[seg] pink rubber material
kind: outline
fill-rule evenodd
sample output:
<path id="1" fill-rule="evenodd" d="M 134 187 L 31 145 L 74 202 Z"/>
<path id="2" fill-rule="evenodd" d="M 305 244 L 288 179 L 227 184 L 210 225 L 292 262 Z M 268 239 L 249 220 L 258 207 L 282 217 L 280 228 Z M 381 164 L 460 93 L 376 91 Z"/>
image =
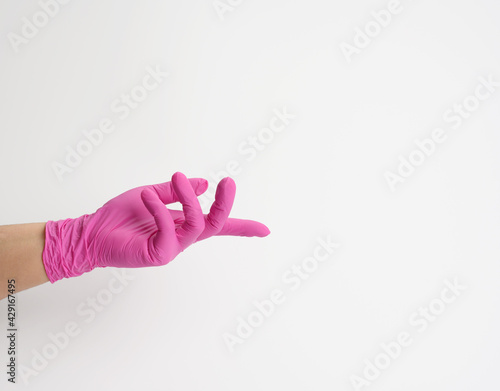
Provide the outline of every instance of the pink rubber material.
<path id="1" fill-rule="evenodd" d="M 228 218 L 234 200 L 236 187 L 232 178 L 225 178 L 218 183 L 215 199 L 208 214 L 203 214 L 197 197 L 207 190 L 208 182 L 202 178 L 187 179 L 183 173 L 174 173 L 171 182 L 134 188 L 110 200 L 94 213 L 71 219 L 47 222 L 45 232 L 45 245 L 42 258 L 48 278 L 53 283 L 64 278 L 77 277 L 98 267 L 109 267 L 132 268 L 165 265 L 193 243 L 217 235 L 224 235 L 253 237 L 266 237 L 270 232 L 266 226 L 256 221 Z M 182 211 L 166 209 L 165 205 L 179 201 L 183 207 Z"/>

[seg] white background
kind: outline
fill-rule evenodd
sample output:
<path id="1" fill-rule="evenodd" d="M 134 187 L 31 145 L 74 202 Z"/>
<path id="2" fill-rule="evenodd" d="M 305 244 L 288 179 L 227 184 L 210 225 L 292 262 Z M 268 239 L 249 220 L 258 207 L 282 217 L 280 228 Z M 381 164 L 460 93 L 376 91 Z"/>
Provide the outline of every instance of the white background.
<path id="1" fill-rule="evenodd" d="M 380 344 L 395 340 L 401 331 L 410 331 L 414 341 L 364 390 L 450 390 L 497 389 L 500 359 L 499 166 L 500 87 L 455 131 L 443 119 L 443 113 L 475 92 L 479 77 L 500 79 L 500 7 L 495 0 L 403 0 L 400 13 L 349 63 L 339 47 L 343 41 L 352 44 L 356 30 L 375 18 L 371 13 L 388 7 L 385 1 L 243 1 L 220 19 L 211 1 L 71 1 L 16 53 L 8 39 L 9 32 L 20 34 L 24 16 L 30 20 L 40 7 L 37 2 L 0 1 L 0 140 L 1 200 L 0 225 L 52 220 L 90 214 L 109 199 L 133 187 L 170 180 L 174 171 L 210 179 L 233 159 L 242 164 L 232 216 L 263 221 L 273 233 L 265 239 L 217 237 L 194 245 L 165 267 L 128 271 L 133 280 L 88 324 L 76 308 L 103 291 L 114 277 L 110 269 L 96 270 L 81 277 L 33 288 L 18 295 L 19 330 L 18 364 L 31 368 L 34 355 L 50 345 L 49 334 L 63 331 L 68 322 L 76 322 L 81 332 L 36 375 L 11 387 L 2 369 L 0 389 L 57 390 L 353 390 L 351 375 L 363 376 L 364 364 L 382 352 Z M 60 182 L 52 169 L 53 162 L 64 162 L 67 146 L 77 146 L 84 129 L 92 129 L 105 116 L 116 120 L 117 128 Z M 416 148 L 413 140 L 427 138 L 436 126 L 449 130 L 447 140 L 392 193 L 383 174 L 397 171 L 400 155 L 406 157 Z M 255 308 L 252 301 L 267 299 L 274 288 L 283 291 L 287 300 L 247 339 L 230 352 L 223 339 L 224 332 L 235 334 L 239 316 L 246 318 Z M 112 101 L 139 84 L 148 66 L 159 67 L 170 74 L 124 122 L 109 110 Z M 468 288 L 422 334 L 409 324 L 410 315 L 439 296 L 446 280 L 456 279 Z M 281 278 L 288 269 L 313 253 L 318 239 L 329 236 L 341 245 L 295 292 Z M 284 106 L 297 117 L 251 160 L 237 151 L 240 144 L 269 124 L 274 110 Z M 0 362 L 6 364 L 6 338 L 1 338 Z M 0 325 L 6 330 L 6 302 L 2 302 Z"/>

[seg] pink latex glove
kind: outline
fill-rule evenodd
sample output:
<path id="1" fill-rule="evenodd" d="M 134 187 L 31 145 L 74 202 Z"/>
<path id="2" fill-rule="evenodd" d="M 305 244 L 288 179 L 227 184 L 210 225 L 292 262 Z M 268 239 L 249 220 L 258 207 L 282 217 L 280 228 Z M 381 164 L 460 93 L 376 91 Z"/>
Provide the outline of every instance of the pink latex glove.
<path id="1" fill-rule="evenodd" d="M 235 182 L 230 178 L 225 178 L 219 182 L 216 192 L 215 200 L 208 214 L 203 215 L 197 196 L 205 192 L 209 186 L 206 180 L 197 178 L 188 180 L 184 174 L 178 172 L 173 175 L 171 182 L 134 188 L 110 200 L 94 213 L 74 219 L 47 222 L 45 232 L 45 245 L 43 253 L 43 261 L 47 275 L 51 283 L 63 278 L 76 277 L 97 267 L 123 267 L 130 268 L 165 265 L 192 244 L 215 235 L 250 236 L 264 237 L 270 233 L 265 225 L 255 221 L 228 218 L 235 196 Z M 183 211 L 169 210 L 164 205 L 181 201 Z"/>

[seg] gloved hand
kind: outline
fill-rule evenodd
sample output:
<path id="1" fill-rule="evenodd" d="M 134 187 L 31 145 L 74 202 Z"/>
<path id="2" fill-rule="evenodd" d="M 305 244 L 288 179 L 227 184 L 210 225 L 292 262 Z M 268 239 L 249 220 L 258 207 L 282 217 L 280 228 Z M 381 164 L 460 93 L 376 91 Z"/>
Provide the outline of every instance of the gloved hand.
<path id="1" fill-rule="evenodd" d="M 184 174 L 178 172 L 173 175 L 171 182 L 135 188 L 113 198 L 92 214 L 84 215 L 78 218 L 47 222 L 45 230 L 45 245 L 43 253 L 43 261 L 47 275 L 51 283 L 63 278 L 76 277 L 97 267 L 123 267 L 130 268 L 165 265 L 192 244 L 215 235 L 250 236 L 264 237 L 270 233 L 265 225 L 255 221 L 228 218 L 235 197 L 235 182 L 230 178 L 225 178 L 219 182 L 216 192 L 215 200 L 208 214 L 203 215 L 197 196 L 205 192 L 209 183 L 203 179 L 187 179 Z M 183 212 L 167 209 L 165 204 L 181 201 Z"/>

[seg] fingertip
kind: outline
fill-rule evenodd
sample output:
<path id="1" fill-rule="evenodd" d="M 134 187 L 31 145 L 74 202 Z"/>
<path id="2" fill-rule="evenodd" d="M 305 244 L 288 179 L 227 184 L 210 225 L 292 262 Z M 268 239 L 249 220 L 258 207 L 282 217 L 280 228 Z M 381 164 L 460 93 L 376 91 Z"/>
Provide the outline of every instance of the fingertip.
<path id="1" fill-rule="evenodd" d="M 151 189 L 147 188 L 146 188 L 141 191 L 141 200 L 142 198 L 143 202 L 147 202 L 151 200 L 151 198 L 154 194 L 154 193 Z"/>
<path id="2" fill-rule="evenodd" d="M 156 197 L 158 197 L 156 193 L 152 190 L 148 188 L 145 188 L 145 189 L 141 191 L 141 198 L 144 205 L 149 212 L 154 216 L 156 215 L 158 211 L 158 207 L 156 203 L 157 202 L 162 202 Z"/>
<path id="3" fill-rule="evenodd" d="M 208 188 L 208 184 L 209 185 L 207 180 L 202 178 L 198 178 L 198 184 L 195 191 L 196 195 L 200 195 L 204 193 Z"/>
<path id="4" fill-rule="evenodd" d="M 256 236 L 260 237 L 264 237 L 268 236 L 271 232 L 268 227 L 263 224 L 261 224 L 261 227 L 257 230 L 257 234 Z"/>
<path id="5" fill-rule="evenodd" d="M 225 187 L 231 189 L 231 190 L 236 189 L 236 185 L 234 180 L 230 177 L 226 177 L 221 180 L 221 182 Z"/>
<path id="6" fill-rule="evenodd" d="M 231 177 L 227 176 L 229 177 L 225 177 L 219 182 L 230 182 L 234 183 L 234 181 Z"/>
<path id="7" fill-rule="evenodd" d="M 257 221 L 250 220 L 245 224 L 247 228 L 247 232 L 248 236 L 260 237 L 264 237 L 269 236 L 270 232 L 269 228 L 265 225 Z"/>
<path id="8" fill-rule="evenodd" d="M 253 220 L 237 219 L 232 218 L 227 220 L 222 229 L 218 234 L 222 236 L 227 235 L 232 236 L 255 237 L 264 237 L 269 235 L 270 231 L 268 227 L 261 223 Z"/>
<path id="9" fill-rule="evenodd" d="M 181 203 L 185 202 L 187 194 L 191 192 L 194 193 L 194 190 L 190 182 L 184 174 L 180 172 L 175 172 L 172 177 L 172 184 L 175 194 L 176 192 L 177 197 Z"/>
<path id="10" fill-rule="evenodd" d="M 179 172 L 175 172 L 172 176 L 172 181 L 178 181 L 179 179 L 186 178 L 186 177 L 183 173 Z"/>
<path id="11" fill-rule="evenodd" d="M 228 205 L 232 207 L 232 204 L 234 200 L 236 191 L 236 185 L 233 179 L 229 177 L 224 177 L 219 183 L 217 187 L 215 198 L 217 203 L 223 203 Z"/>

